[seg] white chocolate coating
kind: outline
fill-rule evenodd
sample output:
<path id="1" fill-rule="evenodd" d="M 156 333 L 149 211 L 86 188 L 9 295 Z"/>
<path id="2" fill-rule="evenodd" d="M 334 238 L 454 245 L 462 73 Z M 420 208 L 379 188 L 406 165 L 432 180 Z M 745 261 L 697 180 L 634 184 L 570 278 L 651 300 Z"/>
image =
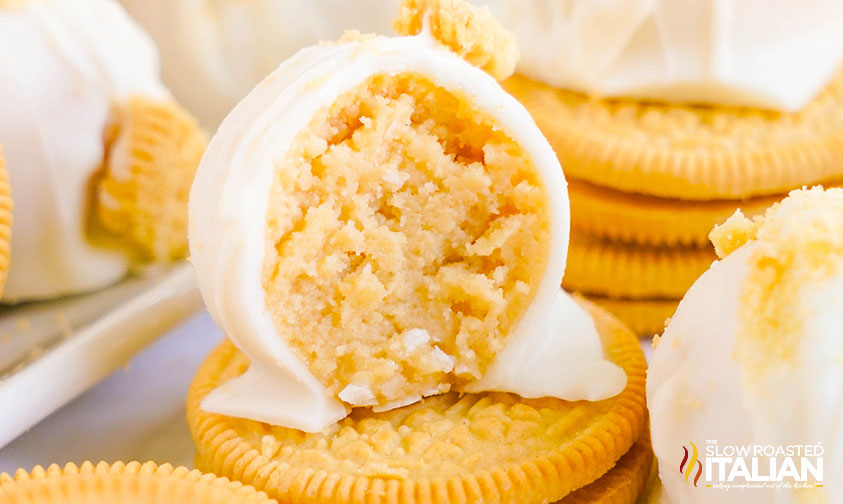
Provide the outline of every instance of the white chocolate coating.
<path id="1" fill-rule="evenodd" d="M 566 184 L 555 155 L 524 108 L 503 90 L 493 78 L 435 44 L 425 33 L 415 37 L 376 38 L 308 48 L 284 63 L 239 104 L 224 121 L 202 160 L 191 194 L 189 216 L 191 254 L 201 292 L 212 316 L 237 346 L 251 359 L 251 366 L 244 375 L 221 386 L 206 397 L 201 406 L 207 411 L 248 418 L 307 431 L 318 431 L 347 415 L 347 406 L 337 397 L 332 397 L 288 347 L 277 332 L 267 308 L 261 280 L 265 246 L 265 224 L 270 186 L 277 160 L 282 160 L 296 134 L 308 125 L 316 112 L 328 108 L 338 96 L 376 74 L 420 73 L 446 89 L 459 92 L 500 123 L 532 159 L 550 196 L 551 240 L 548 265 L 534 300 L 510 336 L 509 346 L 500 352 L 474 390 L 510 391 L 529 397 L 548 395 L 568 399 L 597 399 L 613 396 L 622 390 L 627 380 L 621 369 L 605 360 L 599 338 L 590 319 L 559 288 L 564 269 L 568 241 L 569 219 Z M 556 358 L 570 349 L 580 354 L 567 354 L 565 361 L 578 363 L 565 369 Z M 396 407 L 419 400 L 419 395 L 389 406 Z"/>
<path id="2" fill-rule="evenodd" d="M 799 110 L 827 84 L 843 64 L 843 3 L 836 0 L 661 0 L 473 0 L 477 3 L 490 5 L 504 24 L 515 33 L 522 56 L 518 71 L 529 77 L 558 88 L 570 89 L 601 97 L 626 97 L 677 102 L 697 102 L 793 111 Z"/>
<path id="3" fill-rule="evenodd" d="M 823 284 L 805 285 L 801 306 L 792 306 L 794 316 L 803 316 L 805 321 L 795 367 L 782 366 L 758 379 L 749 377 L 746 368 L 734 357 L 742 285 L 749 269 L 749 257 L 757 243 L 750 242 L 711 267 L 689 290 L 671 321 L 654 354 L 648 374 L 647 391 L 654 451 L 658 458 L 665 502 L 674 504 L 733 503 L 764 504 L 817 503 L 838 504 L 843 502 L 843 473 L 838 470 L 843 462 L 843 341 L 840 330 L 843 326 L 843 274 L 828 278 Z M 825 488 L 800 491 L 781 489 L 732 489 L 728 491 L 695 487 L 685 482 L 678 468 L 683 456 L 682 446 L 694 441 L 702 451 L 707 440 L 716 440 L 721 445 L 782 445 L 823 443 Z M 769 462 L 762 460 L 759 467 L 769 467 Z"/>
<path id="4" fill-rule="evenodd" d="M 248 0 L 121 0 L 126 9 L 148 30 L 161 48 L 164 79 L 179 101 L 199 117 L 203 125 L 214 130 L 228 112 L 263 78 L 298 50 L 324 40 L 335 40 L 346 30 L 354 29 L 364 33 L 391 34 L 390 23 L 397 16 L 399 0 Z"/>
<path id="5" fill-rule="evenodd" d="M 91 178 L 101 166 L 104 156 L 103 136 L 114 104 L 135 93 L 161 98 L 169 96 L 158 79 L 157 53 L 151 41 L 113 0 L 33 0 L 0 8 L 0 92 L 0 141 L 3 145 L 15 201 L 11 267 L 4 294 L 4 301 L 39 299 L 95 289 L 114 282 L 126 274 L 128 261 L 124 253 L 95 247 L 85 237 L 91 197 Z"/>

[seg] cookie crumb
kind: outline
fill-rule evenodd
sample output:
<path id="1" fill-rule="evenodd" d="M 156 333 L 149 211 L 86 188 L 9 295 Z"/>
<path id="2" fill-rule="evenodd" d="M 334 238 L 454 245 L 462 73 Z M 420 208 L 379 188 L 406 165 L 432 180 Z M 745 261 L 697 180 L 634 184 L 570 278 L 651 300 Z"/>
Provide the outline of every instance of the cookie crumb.
<path id="1" fill-rule="evenodd" d="M 714 246 L 716 254 L 720 259 L 724 258 L 739 248 L 747 242 L 755 238 L 759 225 L 759 221 L 746 218 L 740 209 L 739 209 L 722 224 L 714 227 L 710 233 L 709 238 Z"/>
<path id="2" fill-rule="evenodd" d="M 758 374 L 773 366 L 792 362 L 798 354 L 804 331 L 804 316 L 800 309 L 806 290 L 835 275 L 843 273 L 843 219 L 843 189 L 835 188 L 826 190 L 818 186 L 813 188 L 792 191 L 782 202 L 774 205 L 763 215 L 753 219 L 754 230 L 752 234 L 757 245 L 749 259 L 749 270 L 743 284 L 736 349 L 737 356 L 751 373 Z"/>
<path id="3" fill-rule="evenodd" d="M 503 80 L 512 75 L 520 55 L 516 47 L 514 35 L 505 29 L 494 17 L 487 7 L 478 7 L 461 0 L 405 0 L 401 5 L 399 17 L 393 24 L 393 29 L 401 35 L 410 36 L 417 35 L 426 29 L 432 37 L 472 64 L 484 70 L 498 80 Z"/>

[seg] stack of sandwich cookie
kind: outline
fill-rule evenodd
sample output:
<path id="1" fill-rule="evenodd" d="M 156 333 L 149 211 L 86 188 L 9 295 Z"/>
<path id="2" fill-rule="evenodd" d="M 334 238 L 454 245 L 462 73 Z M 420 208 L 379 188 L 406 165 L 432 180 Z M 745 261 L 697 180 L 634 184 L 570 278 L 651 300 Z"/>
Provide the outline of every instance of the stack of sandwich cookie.
<path id="1" fill-rule="evenodd" d="M 230 340 L 215 350 L 200 368 L 188 393 L 188 421 L 198 449 L 197 466 L 251 484 L 283 502 L 535 502 L 635 502 L 652 465 L 643 390 L 645 363 L 636 337 L 617 320 L 589 302 L 571 297 L 560 289 L 568 246 L 569 214 L 565 181 L 557 158 L 526 110 L 496 82 L 511 73 L 517 58 L 511 35 L 496 24 L 490 13 L 456 0 L 405 1 L 396 28 L 404 36 L 389 38 L 349 34 L 338 42 L 304 50 L 280 66 L 232 111 L 211 141 L 191 191 L 189 213 L 191 259 L 207 308 Z"/>
<path id="2" fill-rule="evenodd" d="M 93 503 L 132 504 L 274 504 L 273 500 L 249 486 L 223 478 L 182 467 L 135 462 L 110 464 L 85 462 L 80 467 L 70 463 L 63 467 L 52 465 L 46 469 L 36 466 L 30 473 L 20 469 L 14 476 L 4 473 L 0 475 L 0 502 L 7 504 L 89 504 Z"/>
<path id="3" fill-rule="evenodd" d="M 619 2 L 609 10 L 587 1 L 576 1 L 566 12 L 545 2 L 494 1 L 507 25 L 515 32 L 523 57 L 516 74 L 504 86 L 527 107 L 557 153 L 570 184 L 573 235 L 565 285 L 615 312 L 642 334 L 658 333 L 683 293 L 716 257 L 707 241 L 708 232 L 738 208 L 754 216 L 795 188 L 820 183 L 835 185 L 843 180 L 843 87 L 841 36 L 835 26 L 843 20 L 843 6 L 825 1 L 807 14 L 796 4 L 801 19 L 788 25 L 798 50 L 771 50 L 779 36 L 777 19 L 792 19 L 787 4 L 778 4 L 764 12 L 750 12 L 738 2 L 716 8 L 708 2 L 694 2 L 685 9 L 671 9 L 667 2 Z M 629 262 L 650 266 L 629 272 L 637 281 L 615 284 L 615 273 Z M 661 288 L 632 288 L 655 280 Z M 674 31 L 677 26 L 701 26 L 700 30 Z M 710 19 L 709 25 L 696 23 L 699 18 Z M 732 33 L 755 34 L 733 38 Z M 592 277 L 595 268 L 604 274 Z"/>

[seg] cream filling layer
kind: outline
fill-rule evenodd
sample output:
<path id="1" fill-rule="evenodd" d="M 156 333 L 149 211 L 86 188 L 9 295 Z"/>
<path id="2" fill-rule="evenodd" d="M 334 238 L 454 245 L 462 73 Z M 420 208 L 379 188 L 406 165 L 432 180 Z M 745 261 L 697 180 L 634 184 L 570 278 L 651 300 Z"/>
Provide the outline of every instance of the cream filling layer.
<path id="1" fill-rule="evenodd" d="M 314 114 L 329 107 L 337 97 L 376 74 L 420 73 L 441 87 L 461 94 L 508 129 L 508 133 L 532 159 L 550 196 L 551 235 L 548 265 L 534 299 L 509 338 L 508 346 L 500 352 L 480 381 L 470 387 L 470 391 L 489 390 L 513 392 L 527 397 L 550 396 L 573 400 L 606 398 L 621 392 L 627 380 L 621 369 L 605 360 L 598 334 L 589 318 L 559 287 L 564 272 L 569 230 L 569 217 L 566 184 L 555 155 L 524 108 L 503 90 L 494 79 L 434 43 L 425 33 L 417 37 L 371 38 L 305 49 L 280 66 L 241 102 L 224 121 L 202 160 L 190 197 L 189 222 L 191 254 L 200 290 L 211 314 L 236 345 L 252 360 L 246 374 L 221 386 L 206 397 L 202 404 L 204 410 L 315 432 L 346 416 L 350 405 L 329 394 L 279 335 L 266 308 L 265 293 L 261 283 L 268 199 L 276 162 L 283 159 L 297 133 L 308 126 Z M 572 367 L 562 372 L 558 357 L 570 349 L 581 354 L 567 356 Z M 420 394 L 384 407 L 396 407 L 420 400 Z"/>

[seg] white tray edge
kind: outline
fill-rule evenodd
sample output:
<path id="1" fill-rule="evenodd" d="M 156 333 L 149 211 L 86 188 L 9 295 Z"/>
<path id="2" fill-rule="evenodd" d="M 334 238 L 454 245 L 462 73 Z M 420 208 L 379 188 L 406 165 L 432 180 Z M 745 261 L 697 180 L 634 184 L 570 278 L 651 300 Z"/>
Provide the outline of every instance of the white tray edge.
<path id="1" fill-rule="evenodd" d="M 47 352 L 37 360 L 4 381 L 0 391 L 0 449 L 55 411 L 81 394 L 129 361 L 132 357 L 162 334 L 202 308 L 201 297 L 196 289 L 193 271 L 188 264 L 169 273 L 154 285 L 111 311 Z"/>

